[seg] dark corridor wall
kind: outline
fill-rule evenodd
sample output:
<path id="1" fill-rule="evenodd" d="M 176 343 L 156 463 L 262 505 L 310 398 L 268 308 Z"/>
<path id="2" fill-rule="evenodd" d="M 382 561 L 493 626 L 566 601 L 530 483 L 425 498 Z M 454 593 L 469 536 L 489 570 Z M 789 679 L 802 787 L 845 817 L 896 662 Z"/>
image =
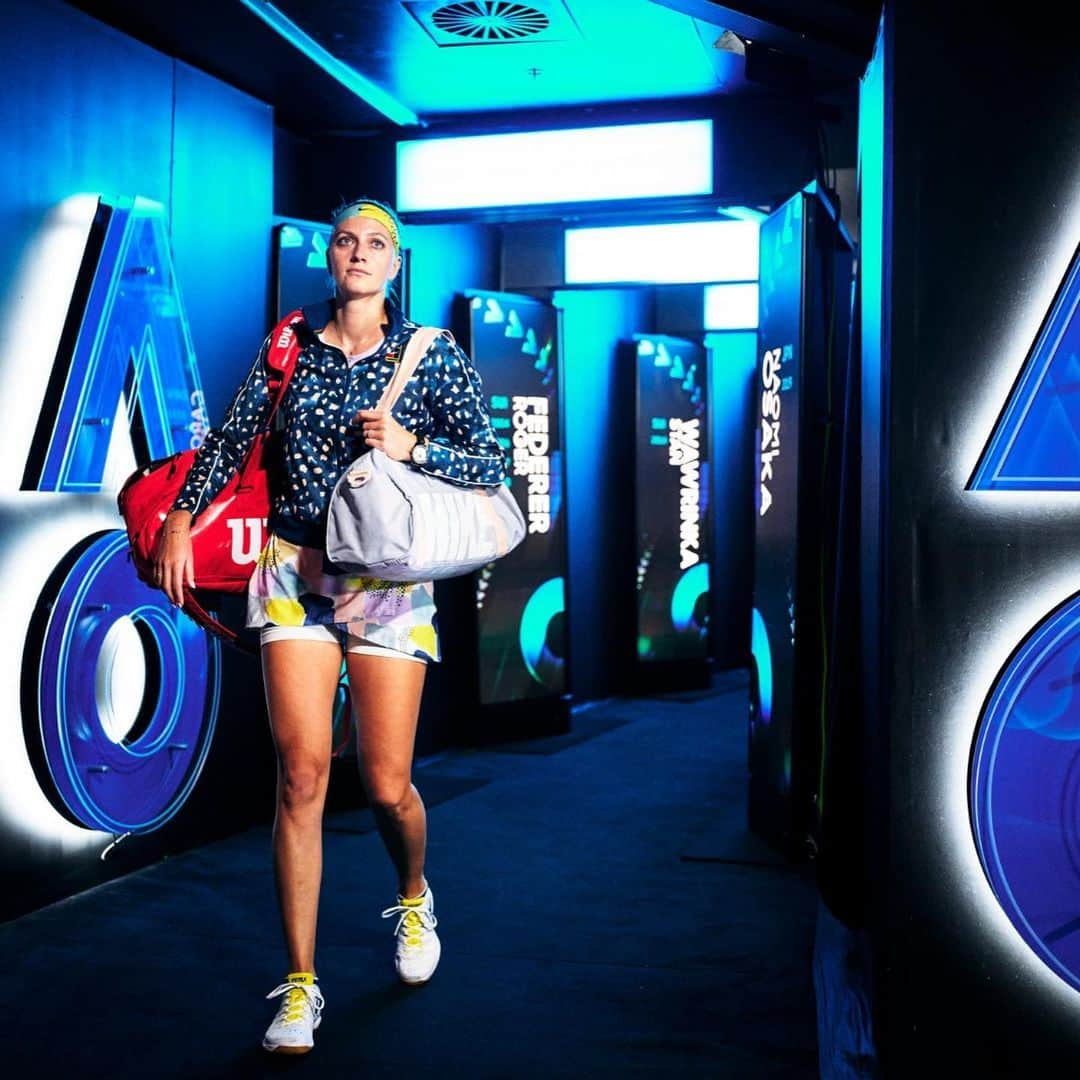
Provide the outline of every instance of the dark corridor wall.
<path id="1" fill-rule="evenodd" d="M 869 837 L 875 870 L 879 1039 L 889 1075 L 1059 1076 L 1074 1068 L 1080 1049 L 1080 999 L 1006 916 L 1006 903 L 1031 904 L 1064 885 L 1061 904 L 1032 923 L 1044 949 L 1066 947 L 1075 930 L 1076 884 L 1075 862 L 1047 875 L 1044 886 L 996 896 L 980 861 L 971 824 L 987 807 L 970 793 L 969 771 L 990 691 L 1022 641 L 1051 610 L 1076 593 L 1080 572 L 1080 502 L 1036 482 L 1025 491 L 972 491 L 968 483 L 1077 249 L 1080 232 L 1080 68 L 1073 39 L 1049 28 L 989 20 L 976 4 L 928 5 L 889 3 L 885 22 L 885 367 L 865 371 L 867 418 L 880 410 L 881 425 L 864 429 L 871 460 L 881 448 L 881 519 L 863 539 L 865 552 L 884 544 L 881 597 L 869 596 L 883 648 L 864 658 L 871 674 L 881 661 L 881 682 L 865 718 L 877 752 L 870 782 L 878 802 Z M 1051 708 L 1063 709 L 1064 730 L 1041 742 L 1046 755 L 1021 762 L 1010 799 L 1024 788 L 1050 813 L 1049 830 L 1070 845 L 1075 840 L 1074 788 L 1053 786 L 1075 764 L 1077 709 L 1073 675 L 1026 722 L 1036 727 L 1049 722 Z M 1061 408 L 1069 415 L 1069 386 L 1062 384 Z M 863 216 L 864 249 L 875 225 Z M 1036 874 L 1040 860 L 1027 851 L 1026 866 Z M 1076 474 L 1075 443 L 1065 454 Z"/>
<path id="2" fill-rule="evenodd" d="M 47 215 L 65 198 L 80 193 L 144 197 L 162 203 L 167 214 L 176 269 L 212 419 L 219 417 L 266 331 L 272 197 L 272 117 L 270 108 L 191 68 L 142 45 L 55 0 L 17 0 L 4 6 L 0 51 L 0 114 L 3 131 L 0 146 L 0 287 L 10 327 L 31 335 L 41 315 L 27 306 L 41 297 L 27 283 L 49 270 L 39 265 L 38 232 Z M 0 918 L 157 859 L 161 854 L 228 832 L 271 811 L 272 771 L 256 666 L 244 656 L 225 653 L 220 720 L 200 784 L 179 815 L 161 831 L 124 840 L 103 863 L 98 857 L 110 836 L 80 846 L 26 830 L 0 837 L 0 870 L 5 881 Z M 16 675 L 5 688 L 2 754 L 9 765 L 25 753 Z M 17 484 L 0 491 L 3 518 L 0 557 L 18 531 L 20 516 L 41 503 L 38 493 L 18 491 Z M 23 649 L 21 625 L 7 642 L 17 672 Z M 8 337 L 6 366 L 19 358 L 19 342 Z M 4 403 L 9 408 L 41 408 L 16 396 Z M 66 310 L 69 296 L 52 294 L 46 301 Z M 4 444 L 5 455 L 25 455 L 27 449 Z M 36 596 L 42 583 L 22 582 Z M 42 582 L 52 565 L 41 565 Z"/>
<path id="3" fill-rule="evenodd" d="M 634 376 L 617 370 L 617 342 L 653 328 L 652 292 L 639 289 L 556 290 L 552 301 L 562 309 L 568 543 L 571 691 L 577 699 L 594 699 L 628 691 L 629 673 L 625 660 L 619 653 L 620 630 L 634 620 L 633 593 L 633 473 Z"/>

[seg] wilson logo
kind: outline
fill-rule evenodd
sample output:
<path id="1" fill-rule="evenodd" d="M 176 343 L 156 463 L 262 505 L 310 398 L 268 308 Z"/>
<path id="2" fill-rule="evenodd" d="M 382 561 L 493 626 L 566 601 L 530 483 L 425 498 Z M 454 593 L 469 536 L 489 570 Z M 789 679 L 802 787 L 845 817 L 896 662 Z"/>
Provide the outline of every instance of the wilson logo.
<path id="1" fill-rule="evenodd" d="M 264 534 L 267 522 L 261 518 L 230 518 L 225 521 L 230 532 L 231 540 L 230 557 L 237 566 L 256 562 L 264 544 Z"/>
<path id="2" fill-rule="evenodd" d="M 293 334 L 293 330 L 291 325 L 285 328 L 280 335 L 275 346 L 279 349 L 287 348 L 291 341 Z"/>

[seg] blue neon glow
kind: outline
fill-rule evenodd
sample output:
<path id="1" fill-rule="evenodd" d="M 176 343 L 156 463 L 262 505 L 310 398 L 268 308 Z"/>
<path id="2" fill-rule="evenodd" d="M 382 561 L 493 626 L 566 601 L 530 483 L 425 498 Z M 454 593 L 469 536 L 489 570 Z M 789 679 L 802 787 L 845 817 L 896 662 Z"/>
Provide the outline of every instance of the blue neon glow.
<path id="1" fill-rule="evenodd" d="M 987 700 L 979 725 L 971 764 L 970 801 L 976 845 L 994 893 L 1012 923 L 1036 954 L 1075 989 L 1080 989 L 1080 928 L 1075 897 L 1080 893 L 1080 707 L 1076 673 L 1080 668 L 1080 594 L 1075 594 L 1050 613 L 1026 637 L 1000 673 Z"/>
<path id="2" fill-rule="evenodd" d="M 520 619 L 519 643 L 523 659 L 530 675 L 538 683 L 547 685 L 549 680 L 544 677 L 554 669 L 561 678 L 563 658 L 553 653 L 548 642 L 550 623 L 565 610 L 565 584 L 562 576 L 549 579 L 536 588 L 526 603 Z"/>
<path id="3" fill-rule="evenodd" d="M 741 206 L 726 206 L 720 211 L 727 217 L 735 220 L 750 221 L 759 224 L 763 223 L 768 217 L 768 213 L 755 207 Z"/>
<path id="4" fill-rule="evenodd" d="M 752 623 L 751 650 L 755 663 L 757 677 L 758 711 L 762 722 L 767 725 L 771 719 L 773 692 L 773 673 L 771 652 L 767 629 L 763 617 L 755 607 L 752 612 Z"/>
<path id="5" fill-rule="evenodd" d="M 46 602 L 51 604 L 38 673 L 37 708 L 47 765 L 57 790 L 71 814 L 86 827 L 117 833 L 144 833 L 159 828 L 181 808 L 199 776 L 214 733 L 220 685 L 220 645 L 169 603 L 163 594 L 142 584 L 131 569 L 126 532 L 112 531 L 95 538 L 79 556 Z M 156 655 L 149 659 L 159 684 L 149 686 L 145 723 L 133 741 L 117 740 L 102 712 L 95 672 L 103 643 L 118 620 L 128 619 L 142 630 Z"/>
<path id="6" fill-rule="evenodd" d="M 758 325 L 758 310 L 759 292 L 757 282 L 719 284 L 706 286 L 704 290 L 704 328 L 711 331 L 756 329 Z"/>
<path id="7" fill-rule="evenodd" d="M 71 566 L 60 576 L 54 574 L 38 604 L 45 620 L 40 656 L 26 658 L 35 667 L 37 713 L 46 766 L 60 803 L 85 827 L 119 833 L 152 831 L 167 822 L 185 802 L 199 775 L 214 732 L 218 710 L 220 646 L 155 590 L 140 583 L 130 562 L 126 532 L 117 529 L 91 538 L 70 554 Z M 163 211 L 159 205 L 140 198 L 110 203 L 101 198 L 90 236 L 101 242 L 86 292 L 76 294 L 68 320 L 79 328 L 70 356 L 56 357 L 64 385 L 56 410 L 43 410 L 45 453 L 37 478 L 27 475 L 27 483 L 43 490 L 97 494 L 124 456 L 119 449 L 125 441 L 132 455 L 131 467 L 201 443 L 207 425 L 201 382 L 173 266 Z"/>
<path id="8" fill-rule="evenodd" d="M 589 202 L 672 196 L 710 194 L 713 188 L 711 119 L 405 141 L 397 143 L 397 210 L 407 212 Z"/>
<path id="9" fill-rule="evenodd" d="M 968 487 L 973 490 L 1080 490 L 1080 355 L 1080 250 L 1079 246 L 1003 412 L 994 430 Z"/>
<path id="10" fill-rule="evenodd" d="M 101 199 L 99 216 L 108 215 L 101 250 L 74 344 L 59 406 L 54 414 L 43 413 L 38 423 L 46 427 L 47 451 L 35 486 L 38 491 L 100 492 L 119 405 L 125 404 L 129 431 L 135 420 L 146 440 L 146 460 L 154 460 L 200 444 L 206 429 L 205 403 L 192 342 L 174 272 L 163 209 L 159 204 L 140 198 L 110 204 Z"/>
<path id="11" fill-rule="evenodd" d="M 699 599 L 703 594 L 707 594 L 709 589 L 709 568 L 707 562 L 702 561 L 685 571 L 680 578 L 672 594 L 671 605 L 671 615 L 673 624 L 677 631 L 683 632 L 693 628 L 698 630 L 704 635 L 707 627 L 703 624 L 692 628 L 695 609 Z"/>
<path id="12" fill-rule="evenodd" d="M 418 125 L 420 121 L 417 115 L 381 88 L 333 55 L 272 4 L 262 0 L 239 0 L 249 9 L 289 43 L 324 71 L 373 108 L 398 125 Z"/>
<path id="13" fill-rule="evenodd" d="M 759 227 L 755 222 L 707 220 L 664 224 L 568 229 L 565 235 L 565 279 L 568 284 L 638 283 L 751 282 L 757 280 L 759 273 Z"/>

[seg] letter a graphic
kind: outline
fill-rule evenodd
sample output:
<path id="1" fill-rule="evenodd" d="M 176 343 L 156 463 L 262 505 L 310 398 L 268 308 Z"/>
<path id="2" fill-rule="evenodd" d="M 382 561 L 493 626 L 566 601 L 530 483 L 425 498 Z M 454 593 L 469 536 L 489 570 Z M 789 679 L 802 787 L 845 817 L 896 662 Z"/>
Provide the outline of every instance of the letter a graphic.
<path id="1" fill-rule="evenodd" d="M 111 204 L 99 198 L 79 276 L 23 476 L 22 490 L 92 493 L 101 492 L 110 454 L 119 452 L 113 440 L 131 440 L 126 455 L 132 467 L 199 444 L 206 424 L 202 387 L 172 263 L 162 206 L 138 197 Z"/>
<path id="2" fill-rule="evenodd" d="M 1080 246 L 1078 248 L 968 486 L 970 490 L 1080 490 L 1080 344 Z"/>

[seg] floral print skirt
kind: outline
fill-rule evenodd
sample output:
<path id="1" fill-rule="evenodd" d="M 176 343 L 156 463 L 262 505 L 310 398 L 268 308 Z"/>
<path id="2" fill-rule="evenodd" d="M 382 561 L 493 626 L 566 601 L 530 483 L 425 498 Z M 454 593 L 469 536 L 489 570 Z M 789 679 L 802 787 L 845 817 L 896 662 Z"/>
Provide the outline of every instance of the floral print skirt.
<path id="1" fill-rule="evenodd" d="M 295 545 L 271 533 L 248 585 L 247 627 L 332 625 L 382 646 L 437 661 L 441 660 L 435 620 L 436 611 L 432 582 L 392 582 L 345 573 L 327 573 L 322 549 Z"/>

